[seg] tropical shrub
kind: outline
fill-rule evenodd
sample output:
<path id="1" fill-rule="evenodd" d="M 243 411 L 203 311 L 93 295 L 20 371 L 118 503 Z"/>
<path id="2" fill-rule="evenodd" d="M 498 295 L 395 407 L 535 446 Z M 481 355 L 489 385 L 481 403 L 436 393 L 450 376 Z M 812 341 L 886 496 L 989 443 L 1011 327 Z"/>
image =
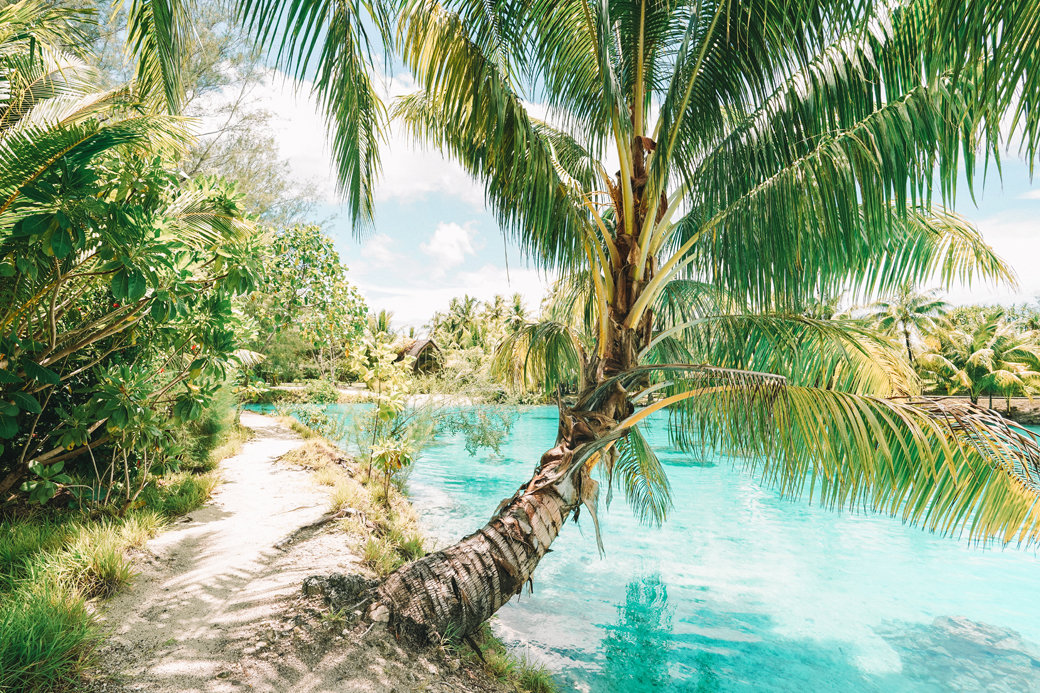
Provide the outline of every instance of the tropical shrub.
<path id="1" fill-rule="evenodd" d="M 271 356 L 256 369 L 267 381 L 278 382 L 313 376 L 333 382 L 352 344 L 360 338 L 367 323 L 367 307 L 359 292 L 346 278 L 347 268 L 343 265 L 330 237 L 318 227 L 299 225 L 273 232 L 265 249 L 263 278 L 257 290 L 251 294 L 245 304 L 246 311 L 257 323 L 259 336 L 251 348 Z"/>
<path id="2" fill-rule="evenodd" d="M 0 499 L 22 487 L 40 501 L 66 484 L 57 475 L 90 472 L 90 498 L 110 498 L 115 488 L 127 502 L 140 492 L 149 469 L 182 455 L 173 428 L 201 415 L 235 364 L 242 330 L 231 301 L 254 287 L 258 246 L 252 225 L 244 219 L 232 186 L 214 178 L 187 179 L 169 163 L 188 140 L 181 121 L 157 114 L 151 103 L 142 102 L 149 89 L 92 92 L 90 72 L 58 50 L 75 34 L 69 22 L 82 16 L 37 2 L 0 6 L 0 81 L 8 86 L 0 99 L 0 347 Z"/>

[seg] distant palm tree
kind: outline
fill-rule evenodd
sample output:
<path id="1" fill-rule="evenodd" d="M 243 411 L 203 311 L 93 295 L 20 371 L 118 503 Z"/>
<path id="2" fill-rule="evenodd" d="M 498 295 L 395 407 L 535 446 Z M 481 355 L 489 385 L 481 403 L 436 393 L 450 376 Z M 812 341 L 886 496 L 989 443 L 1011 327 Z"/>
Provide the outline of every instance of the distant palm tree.
<path id="1" fill-rule="evenodd" d="M 505 319 L 507 309 L 503 295 L 496 294 L 491 300 L 484 303 L 482 318 L 492 322 L 499 322 Z"/>
<path id="2" fill-rule="evenodd" d="M 915 364 L 915 358 L 912 346 L 912 338 L 926 334 L 934 328 L 937 320 L 943 317 L 949 308 L 949 304 L 938 297 L 938 289 L 920 293 L 909 283 L 903 283 L 891 298 L 874 303 L 870 316 L 884 333 L 902 336 L 910 364 Z"/>
<path id="3" fill-rule="evenodd" d="M 518 293 L 514 293 L 511 298 L 510 305 L 508 309 L 506 318 L 508 331 L 512 333 L 517 331 L 528 322 L 527 310 L 522 295 Z"/>
<path id="4" fill-rule="evenodd" d="M 368 317 L 368 329 L 373 334 L 385 333 L 392 336 L 395 332 L 392 326 L 393 312 L 384 309 L 374 313 L 370 313 Z"/>
<path id="5" fill-rule="evenodd" d="M 973 403 L 977 403 L 981 395 L 989 394 L 991 407 L 994 394 L 1003 395 L 1010 402 L 1010 397 L 1018 395 L 1031 397 L 1040 384 L 1040 345 L 1037 341 L 1037 333 L 1020 329 L 1016 324 L 1005 322 L 1003 310 L 996 310 L 988 315 L 981 325 L 970 332 L 955 329 L 937 330 L 929 340 L 932 348 L 921 355 L 918 362 L 919 368 L 935 385 L 951 394 L 961 392 L 967 393 Z"/>

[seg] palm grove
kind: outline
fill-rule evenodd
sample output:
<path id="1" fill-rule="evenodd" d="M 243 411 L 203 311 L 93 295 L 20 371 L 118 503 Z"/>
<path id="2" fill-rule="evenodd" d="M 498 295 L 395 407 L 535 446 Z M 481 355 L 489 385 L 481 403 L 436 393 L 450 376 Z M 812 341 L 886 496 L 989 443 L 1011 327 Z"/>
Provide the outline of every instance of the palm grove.
<path id="1" fill-rule="evenodd" d="M 945 283 L 978 276 L 1007 280 L 1011 273 L 967 223 L 944 208 L 1002 148 L 1007 123 L 1032 158 L 1037 137 L 1034 5 L 1028 2 L 967 3 L 926 0 L 885 5 L 855 2 L 417 2 L 397 4 L 241 1 L 242 21 L 285 68 L 313 80 L 328 118 L 340 184 L 359 229 L 368 225 L 387 117 L 457 160 L 484 185 L 487 203 L 532 261 L 563 276 L 543 320 L 507 331 L 495 367 L 520 385 L 558 393 L 569 383 L 577 397 L 561 400 L 558 438 L 523 486 L 474 535 L 391 573 L 371 597 L 370 613 L 387 614 L 392 628 L 422 637 L 473 630 L 527 583 L 565 522 L 584 508 L 594 523 L 600 487 L 617 485 L 647 522 L 665 522 L 672 501 L 665 471 L 639 431 L 643 420 L 661 411 L 678 446 L 724 452 L 792 495 L 810 495 L 832 506 L 866 505 L 931 529 L 1031 544 L 1040 530 L 1036 476 L 1040 450 L 999 419 L 970 405 L 926 399 L 902 349 L 851 319 L 821 319 L 813 307 L 843 291 L 865 301 L 938 276 Z M 8 265 L 25 310 L 5 349 L 11 439 L 19 435 L 19 467 L 50 451 L 25 439 L 46 398 L 69 373 L 86 373 L 104 353 L 81 353 L 60 372 L 50 367 L 64 348 L 67 302 L 57 289 L 79 273 L 106 278 L 99 325 L 126 325 L 126 315 L 175 321 L 154 326 L 174 344 L 177 368 L 172 389 L 140 395 L 170 399 L 174 415 L 187 419 L 231 354 L 225 322 L 178 345 L 189 310 L 228 311 L 235 295 L 250 290 L 248 239 L 231 214 L 179 213 L 189 204 L 230 205 L 217 183 L 191 183 L 191 197 L 178 201 L 184 181 L 123 186 L 98 172 L 85 181 L 67 151 L 56 147 L 47 176 L 12 165 L 4 195 L 5 258 L 17 244 L 38 244 L 37 265 Z M 145 96 L 175 111 L 182 91 L 177 63 L 188 40 L 191 6 L 138 3 L 131 8 L 130 43 L 141 56 L 133 97 Z M 151 116 L 96 118 L 96 109 L 47 127 L 124 128 L 109 134 L 114 157 L 147 151 L 151 161 L 177 144 L 176 121 L 159 108 Z M 377 43 L 401 58 L 415 77 L 419 91 L 384 105 L 372 79 Z M 123 435 L 110 410 L 97 407 L 69 446 L 82 446 L 101 425 Z M 125 219 L 132 240 L 108 239 L 110 218 Z M 93 147 L 82 155 L 92 163 L 106 148 Z"/>

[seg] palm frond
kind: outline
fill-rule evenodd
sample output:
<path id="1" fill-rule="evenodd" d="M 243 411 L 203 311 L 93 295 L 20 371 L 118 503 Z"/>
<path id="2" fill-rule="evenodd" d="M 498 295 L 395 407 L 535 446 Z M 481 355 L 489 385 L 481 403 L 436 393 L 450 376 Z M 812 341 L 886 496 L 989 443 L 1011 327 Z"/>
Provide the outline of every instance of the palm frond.
<path id="1" fill-rule="evenodd" d="M 20 0 L 16 2 L 4 3 L 0 8 L 0 55 L 7 59 L 13 55 L 25 55 L 30 59 L 38 59 L 42 53 L 58 54 L 72 50 L 79 51 L 81 56 L 88 44 L 83 27 L 95 20 L 94 9 L 50 3 L 43 0 Z"/>
<path id="2" fill-rule="evenodd" d="M 828 507 L 884 512 L 936 532 L 969 536 L 974 541 L 1031 544 L 1040 541 L 1040 451 L 1036 437 L 964 401 L 920 398 L 893 400 L 801 387 L 786 387 L 782 396 L 765 405 L 745 400 L 740 404 L 769 410 L 736 416 L 731 411 L 733 399 L 687 396 L 670 409 L 676 442 L 688 448 L 705 447 L 735 456 L 738 462 L 759 474 L 786 495 L 815 498 Z"/>
<path id="3" fill-rule="evenodd" d="M 664 468 L 656 454 L 643 436 L 638 426 L 634 425 L 628 429 L 627 435 L 616 443 L 617 455 L 603 454 L 605 472 L 608 489 L 606 502 L 609 508 L 614 484 L 624 491 L 627 503 L 642 523 L 659 526 L 665 521 L 672 506 L 671 488 Z"/>
<path id="4" fill-rule="evenodd" d="M 568 266 L 581 255 L 582 241 L 592 226 L 582 212 L 581 202 L 573 198 L 568 181 L 562 180 L 556 168 L 563 162 L 554 155 L 551 132 L 531 118 L 507 77 L 501 74 L 496 60 L 486 55 L 469 35 L 457 16 L 434 6 L 424 9 L 424 15 L 411 17 L 403 41 L 404 56 L 423 91 L 398 100 L 392 114 L 403 122 L 414 137 L 448 152 L 467 170 L 484 181 L 486 198 L 496 214 L 501 228 L 514 237 L 523 251 L 548 266 Z M 567 171 L 570 177 L 582 176 L 581 170 Z"/>
<path id="5" fill-rule="evenodd" d="M 184 94 L 183 73 L 190 32 L 189 17 L 189 0 L 132 0 L 127 21 L 127 45 L 130 52 L 136 59 L 136 86 L 145 100 L 163 104 L 170 114 L 179 114 Z"/>
<path id="6" fill-rule="evenodd" d="M 261 44 L 273 50 L 276 60 L 301 82 L 313 78 L 314 86 L 331 133 L 332 152 L 340 191 L 345 196 L 355 228 L 365 228 L 372 216 L 375 183 L 380 171 L 379 146 L 386 132 L 387 112 L 370 74 L 373 64 L 366 21 L 375 26 L 384 45 L 392 45 L 388 8 L 381 0 L 351 0 L 347 2 L 329 3 L 318 0 L 291 2 L 284 0 L 242 0 L 239 4 L 240 16 L 247 27 L 257 35 Z"/>
<path id="7" fill-rule="evenodd" d="M 550 393 L 555 391 L 560 384 L 580 384 L 585 364 L 585 355 L 580 339 L 573 329 L 554 320 L 525 325 L 505 338 L 496 350 L 490 369 L 495 376 L 521 390 L 533 390 Z"/>

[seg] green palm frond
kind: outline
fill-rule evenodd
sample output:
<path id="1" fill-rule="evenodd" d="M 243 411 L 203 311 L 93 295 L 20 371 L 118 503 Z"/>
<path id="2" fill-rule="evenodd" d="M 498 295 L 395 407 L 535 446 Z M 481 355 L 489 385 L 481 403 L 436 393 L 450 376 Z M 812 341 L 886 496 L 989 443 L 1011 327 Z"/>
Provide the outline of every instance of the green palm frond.
<path id="1" fill-rule="evenodd" d="M 568 326 L 581 336 L 584 341 L 589 341 L 595 332 L 598 319 L 599 306 L 597 304 L 592 279 L 588 271 L 576 271 L 567 273 L 553 284 L 545 301 L 543 311 L 546 318 Z"/>
<path id="2" fill-rule="evenodd" d="M 164 212 L 177 223 L 174 227 L 165 229 L 166 233 L 175 235 L 192 246 L 213 248 L 219 255 L 225 244 L 241 243 L 258 228 L 253 223 L 243 218 L 235 202 L 212 185 L 203 184 L 178 190 Z"/>
<path id="3" fill-rule="evenodd" d="M 0 227 L 8 228 L 15 222 L 13 205 L 21 198 L 23 189 L 57 166 L 64 166 L 74 170 L 84 166 L 101 153 L 121 147 L 153 151 L 182 147 L 187 137 L 183 121 L 175 117 L 146 115 L 103 123 L 96 119 L 88 119 L 68 125 L 49 127 L 29 125 L 8 132 L 0 141 Z"/>
<path id="4" fill-rule="evenodd" d="M 486 199 L 495 212 L 501 228 L 514 236 L 524 252 L 541 259 L 547 266 L 567 266 L 580 256 L 582 242 L 592 230 L 570 188 L 569 181 L 561 178 L 557 167 L 564 163 L 553 153 L 553 133 L 532 118 L 508 79 L 499 72 L 497 60 L 484 54 L 479 45 L 470 38 L 459 17 L 435 6 L 425 6 L 423 12 L 411 16 L 403 40 L 403 53 L 422 91 L 399 99 L 392 112 L 417 139 L 448 151 L 465 169 L 484 180 Z M 579 169 L 567 171 L 570 178 L 583 176 Z"/>
<path id="5" fill-rule="evenodd" d="M 137 61 L 136 76 L 136 87 L 144 100 L 163 105 L 170 114 L 179 113 L 184 95 L 184 86 L 182 77 L 190 32 L 189 17 L 190 0 L 132 0 L 127 21 L 127 48 Z"/>
<path id="6" fill-rule="evenodd" d="M 43 51 L 34 59 L 25 54 L 9 56 L 5 61 L 2 70 L 5 89 L 0 97 L 0 138 L 4 131 L 16 126 L 31 114 L 35 114 L 38 121 L 47 119 L 39 114 L 51 103 L 62 98 L 79 98 L 93 87 L 94 71 L 77 59 L 64 56 L 53 56 Z"/>
<path id="7" fill-rule="evenodd" d="M 604 454 L 604 470 L 608 487 L 606 502 L 609 508 L 614 484 L 624 491 L 627 503 L 642 523 L 660 526 L 665 521 L 672 506 L 672 494 L 664 467 L 638 427 L 633 425 L 628 431 L 626 436 L 616 443 L 617 454 Z"/>
<path id="8" fill-rule="evenodd" d="M 662 286 L 654 305 L 654 311 L 658 330 L 667 329 L 675 325 L 711 315 L 730 314 L 737 312 L 741 307 L 733 299 L 715 285 L 691 279 L 673 279 Z"/>
<path id="9" fill-rule="evenodd" d="M 970 73 L 977 87 L 974 96 L 979 111 L 974 120 L 987 119 L 995 131 L 1002 117 L 1000 128 L 1011 138 L 1019 138 L 1026 158 L 1033 160 L 1040 149 L 1040 73 L 1036 70 L 1037 48 L 1040 44 L 1040 26 L 1035 19 L 1040 13 L 1040 4 L 1035 0 L 995 0 L 991 2 L 964 2 L 957 0 L 936 0 L 927 4 L 929 21 L 926 41 L 946 52 L 945 60 L 938 60 L 932 63 L 933 72 L 952 65 L 961 73 Z"/>
<path id="10" fill-rule="evenodd" d="M 1040 455 L 1036 436 L 962 400 L 923 399 L 891 400 L 810 388 L 788 387 L 768 402 L 742 397 L 739 414 L 732 411 L 735 399 L 727 393 L 706 395 L 687 388 L 690 395 L 669 408 L 675 443 L 689 449 L 706 448 L 729 454 L 788 496 L 807 496 L 829 507 L 867 510 L 895 515 L 905 521 L 943 534 L 967 534 L 972 540 L 1030 544 L 1040 541 Z"/>
<path id="11" fill-rule="evenodd" d="M 528 324 L 508 335 L 497 348 L 491 366 L 491 371 L 495 376 L 517 388 L 552 393 L 562 384 L 580 384 L 586 358 L 580 339 L 573 329 L 559 322 L 548 321 Z"/>
<path id="12" fill-rule="evenodd" d="M 884 396 L 915 394 L 920 390 L 919 380 L 898 349 L 888 339 L 875 335 L 865 324 L 849 319 L 819 320 L 796 314 L 765 314 L 737 313 L 709 315 L 672 326 L 659 332 L 640 356 L 641 362 L 668 362 L 657 352 L 660 346 L 669 336 L 678 335 L 691 363 L 703 362 L 726 368 L 766 372 L 784 376 L 789 383 L 857 393 Z"/>
<path id="13" fill-rule="evenodd" d="M 371 42 L 365 23 L 374 25 L 383 43 L 388 46 L 392 44 L 388 6 L 380 0 L 352 0 L 336 3 L 313 0 L 290 2 L 283 0 L 240 0 L 239 12 L 246 26 L 257 34 L 261 44 L 271 49 L 279 63 L 301 82 L 311 79 L 331 133 L 332 151 L 339 187 L 347 202 L 352 220 L 357 228 L 363 228 L 371 219 L 375 181 L 380 171 L 379 147 L 386 129 L 386 109 L 372 78 Z"/>
<path id="14" fill-rule="evenodd" d="M 39 59 L 41 53 L 59 54 L 70 50 L 84 52 L 88 42 L 83 30 L 84 25 L 93 21 L 95 13 L 92 9 L 52 3 L 41 0 L 22 0 L 3 4 L 0 8 L 0 58 L 8 59 L 12 56 L 24 55 L 31 60 Z"/>

